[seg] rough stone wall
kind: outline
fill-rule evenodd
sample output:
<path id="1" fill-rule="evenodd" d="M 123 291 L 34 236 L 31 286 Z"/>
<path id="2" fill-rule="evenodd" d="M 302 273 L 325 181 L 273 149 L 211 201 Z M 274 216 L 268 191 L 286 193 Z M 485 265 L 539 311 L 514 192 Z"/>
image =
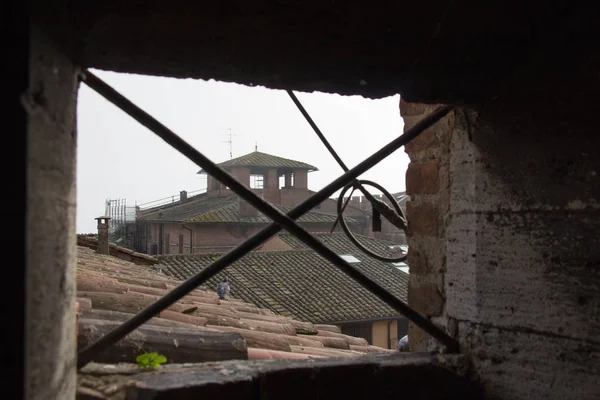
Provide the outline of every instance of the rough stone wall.
<path id="1" fill-rule="evenodd" d="M 76 378 L 75 315 L 75 268 L 76 246 L 75 238 L 76 164 L 76 119 L 77 69 L 40 28 L 34 27 L 31 32 L 30 43 L 29 88 L 22 98 L 22 103 L 28 113 L 27 195 L 26 236 L 27 250 L 26 363 L 27 399 L 43 399 L 74 398 Z"/>
<path id="2" fill-rule="evenodd" d="M 414 140 L 404 147 L 411 161 L 406 172 L 406 191 L 410 198 L 406 205 L 409 228 L 408 243 L 409 247 L 408 262 L 410 269 L 410 282 L 408 290 L 408 301 L 411 306 L 440 326 L 447 327 L 448 323 L 444 313 L 445 303 L 444 274 L 446 267 L 445 237 L 449 211 L 449 152 L 450 140 L 455 120 L 454 113 L 450 114 L 422 133 Z M 436 109 L 436 105 L 413 104 L 400 100 L 400 113 L 404 120 L 404 130 L 406 131 L 432 111 Z M 409 343 L 413 351 L 422 351 L 436 345 L 422 330 L 411 323 L 409 327 Z"/>
<path id="3" fill-rule="evenodd" d="M 505 101 L 475 111 L 460 109 L 406 148 L 411 160 L 406 180 L 411 199 L 407 212 L 411 229 L 409 257 L 411 272 L 409 303 L 419 311 L 428 315 L 460 340 L 462 352 L 470 355 L 476 378 L 483 383 L 488 399 L 600 399 L 600 365 L 597 360 L 600 353 L 600 290 L 600 221 L 600 187 L 598 183 L 600 142 L 593 124 L 574 116 L 583 109 L 560 113 L 545 103 L 543 114 L 534 102 L 527 108 Z M 401 103 L 401 112 L 408 126 L 433 107 Z M 409 339 L 416 350 L 434 347 L 433 342 L 411 326 Z M 452 121 L 449 132 L 445 120 Z"/>
<path id="4" fill-rule="evenodd" d="M 451 221 L 447 236 L 448 264 L 446 282 L 448 316 L 457 319 L 459 335 L 466 351 L 471 353 L 479 375 L 491 396 L 516 399 L 537 398 L 568 399 L 585 399 L 600 398 L 599 332 L 600 288 L 600 218 L 598 174 L 600 170 L 600 144 L 595 127 L 567 112 L 537 117 L 532 106 L 526 114 L 503 103 L 478 113 L 463 112 L 451 143 Z"/>

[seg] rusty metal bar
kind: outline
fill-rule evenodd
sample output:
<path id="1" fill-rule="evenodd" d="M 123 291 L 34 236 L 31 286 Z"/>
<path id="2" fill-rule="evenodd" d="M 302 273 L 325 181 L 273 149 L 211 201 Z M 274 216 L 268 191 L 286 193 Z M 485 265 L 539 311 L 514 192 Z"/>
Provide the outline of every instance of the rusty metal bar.
<path id="1" fill-rule="evenodd" d="M 367 191 L 359 181 L 356 178 L 353 182 L 355 188 L 361 191 L 367 200 L 371 203 L 373 207 L 391 223 L 398 228 L 406 232 L 407 226 L 405 219 L 385 203 L 375 198 L 371 193 Z M 333 157 L 338 163 L 344 172 L 348 172 L 348 168 L 334 149 L 295 95 L 290 89 L 287 93 L 306 120 Z M 340 213 L 334 224 L 333 230 L 339 221 L 344 217 Z M 360 245 L 358 246 L 361 250 L 365 250 L 364 246 Z"/>

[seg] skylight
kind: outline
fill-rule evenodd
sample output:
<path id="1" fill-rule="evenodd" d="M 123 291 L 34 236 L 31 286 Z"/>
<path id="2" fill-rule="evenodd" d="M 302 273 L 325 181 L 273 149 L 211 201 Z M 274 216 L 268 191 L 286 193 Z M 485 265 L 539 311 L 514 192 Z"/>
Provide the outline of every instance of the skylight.
<path id="1" fill-rule="evenodd" d="M 409 266 L 404 262 L 396 262 L 391 264 L 393 265 L 399 270 L 406 273 L 407 274 L 409 274 Z"/>
<path id="2" fill-rule="evenodd" d="M 345 261 L 349 263 L 358 263 L 361 261 L 352 255 L 348 254 L 344 254 L 339 256 Z"/>

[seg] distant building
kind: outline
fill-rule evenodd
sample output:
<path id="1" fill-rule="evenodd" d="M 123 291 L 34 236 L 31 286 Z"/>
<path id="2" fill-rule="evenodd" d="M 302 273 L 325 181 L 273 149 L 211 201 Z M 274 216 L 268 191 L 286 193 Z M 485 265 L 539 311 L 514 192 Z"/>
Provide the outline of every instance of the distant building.
<path id="1" fill-rule="evenodd" d="M 207 176 L 207 192 L 188 198 L 186 191 L 181 192 L 179 200 L 165 205 L 137 211 L 133 243 L 132 248 L 136 251 L 153 255 L 162 254 L 190 254 L 216 252 L 224 252 L 242 242 L 269 224 L 271 220 L 265 216 L 211 176 Z M 256 151 L 218 164 L 240 182 L 285 213 L 315 193 L 308 189 L 308 172 L 317 171 L 317 167 L 305 163 Z M 329 232 L 336 221 L 336 201 L 330 198 L 297 220 L 304 228 L 311 232 Z M 364 207 L 360 208 L 360 200 L 353 199 L 352 204 L 346 208 L 344 216 L 352 232 L 368 236 L 372 235 L 370 224 L 370 211 Z"/>
<path id="2" fill-rule="evenodd" d="M 379 231 L 371 232 L 371 236 L 384 240 L 391 241 L 403 245 L 407 244 L 407 240 L 405 232 L 395 226 L 386 219 L 382 217 L 381 230 Z M 364 196 L 353 196 L 349 204 L 350 205 L 365 212 L 369 221 L 371 220 L 372 210 L 372 206 L 370 202 L 366 200 Z M 405 215 L 406 213 L 406 203 L 409 199 L 409 196 L 404 192 L 400 192 L 391 194 L 402 210 Z M 375 196 L 383 201 L 391 207 L 393 206 L 390 201 L 384 196 Z"/>

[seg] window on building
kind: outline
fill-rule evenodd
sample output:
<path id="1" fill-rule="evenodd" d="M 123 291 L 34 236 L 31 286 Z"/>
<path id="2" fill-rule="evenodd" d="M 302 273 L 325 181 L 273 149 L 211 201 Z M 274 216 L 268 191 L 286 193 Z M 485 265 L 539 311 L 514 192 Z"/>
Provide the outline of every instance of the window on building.
<path id="1" fill-rule="evenodd" d="M 341 325 L 341 330 L 343 334 L 355 337 L 363 338 L 368 341 L 369 344 L 372 344 L 372 325 L 371 321 L 366 323 L 353 323 L 345 324 Z"/>
<path id="2" fill-rule="evenodd" d="M 294 186 L 294 173 L 285 173 L 279 177 L 279 189 L 284 188 L 290 188 Z"/>
<path id="3" fill-rule="evenodd" d="M 394 262 L 396 263 L 392 263 L 397 269 L 407 274 L 410 274 L 410 270 L 408 265 L 404 262 Z"/>
<path id="4" fill-rule="evenodd" d="M 251 189 L 263 189 L 264 187 L 264 175 L 260 174 L 251 174 L 250 177 L 250 185 Z"/>

